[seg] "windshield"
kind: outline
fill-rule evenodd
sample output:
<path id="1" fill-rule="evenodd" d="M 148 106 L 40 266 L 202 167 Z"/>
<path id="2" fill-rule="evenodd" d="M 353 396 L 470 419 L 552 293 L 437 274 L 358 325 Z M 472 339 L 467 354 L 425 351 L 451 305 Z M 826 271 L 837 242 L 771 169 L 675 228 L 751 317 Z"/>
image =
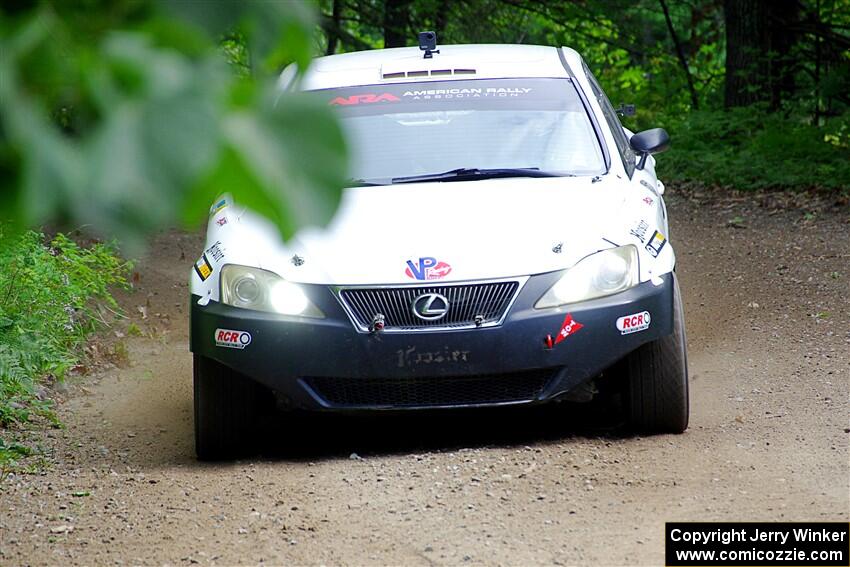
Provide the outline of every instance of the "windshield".
<path id="1" fill-rule="evenodd" d="M 351 178 L 364 183 L 392 183 L 408 177 L 453 174 L 475 169 L 477 178 L 486 176 L 489 170 L 499 170 L 498 176 L 524 176 L 522 170 L 559 175 L 595 175 L 605 172 L 604 158 L 591 123 L 570 79 L 534 78 L 530 79 L 488 79 L 375 85 L 315 91 L 339 111 L 351 154 Z M 505 170 L 518 170 L 506 174 Z"/>

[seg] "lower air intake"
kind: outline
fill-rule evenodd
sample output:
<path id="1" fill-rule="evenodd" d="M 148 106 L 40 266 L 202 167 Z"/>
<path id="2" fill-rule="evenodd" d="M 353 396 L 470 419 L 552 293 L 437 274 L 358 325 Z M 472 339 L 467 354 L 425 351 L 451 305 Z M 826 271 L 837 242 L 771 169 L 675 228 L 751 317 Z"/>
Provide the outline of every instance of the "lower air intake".
<path id="1" fill-rule="evenodd" d="M 559 369 L 548 368 L 507 374 L 441 377 L 391 378 L 349 378 L 315 377 L 305 379 L 310 388 L 330 406 L 341 408 L 420 408 L 491 404 L 535 400 L 549 383 Z"/>

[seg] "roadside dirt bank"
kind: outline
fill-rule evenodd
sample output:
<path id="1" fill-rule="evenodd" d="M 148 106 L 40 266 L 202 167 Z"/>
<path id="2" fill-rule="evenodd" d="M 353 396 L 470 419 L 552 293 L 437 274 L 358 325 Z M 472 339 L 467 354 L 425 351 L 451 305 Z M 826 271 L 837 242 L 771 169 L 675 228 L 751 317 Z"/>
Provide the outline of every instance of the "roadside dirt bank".
<path id="1" fill-rule="evenodd" d="M 559 406 L 519 412 L 468 412 L 398 418 L 298 420 L 273 432 L 282 442 L 297 441 L 295 455 L 281 455 L 271 444 L 268 455 L 229 464 L 201 464 L 194 460 L 192 440 L 191 358 L 187 348 L 187 273 L 202 244 L 200 235 L 174 232 L 158 236 L 141 266 L 137 291 L 121 299 L 144 335 L 126 337 L 130 364 L 75 379 L 59 411 L 67 429 L 48 431 L 42 440 L 49 459 L 43 474 L 12 476 L 0 488 L 0 564 L 411 564 L 552 564 L 663 565 L 663 523 L 678 520 L 850 520 L 850 464 L 848 460 L 850 377 L 850 215 L 847 208 L 824 208 L 808 215 L 797 209 L 777 209 L 728 195 L 676 194 L 667 197 L 689 332 L 692 407 L 691 428 L 680 436 L 626 437 L 591 427 Z"/>

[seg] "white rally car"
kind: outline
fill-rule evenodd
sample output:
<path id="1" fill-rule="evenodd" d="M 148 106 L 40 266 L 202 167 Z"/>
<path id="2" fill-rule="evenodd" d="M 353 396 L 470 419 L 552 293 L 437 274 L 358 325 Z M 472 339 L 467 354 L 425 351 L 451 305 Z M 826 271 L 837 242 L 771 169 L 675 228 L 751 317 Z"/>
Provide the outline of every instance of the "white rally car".
<path id="1" fill-rule="evenodd" d="M 617 391 L 627 424 L 646 432 L 684 432 L 689 421 L 688 378 L 684 322 L 661 183 L 655 176 L 653 154 L 667 148 L 668 134 L 659 128 L 632 135 L 621 126 L 617 113 L 577 52 L 567 48 L 507 45 L 429 45 L 427 32 L 423 46 L 334 55 L 317 59 L 297 85 L 337 108 L 353 154 L 350 185 L 331 224 L 324 229 L 305 229 L 285 243 L 267 220 L 223 195 L 211 208 L 206 245 L 191 275 L 191 349 L 194 354 L 195 447 L 200 458 L 229 457 L 245 450 L 256 437 L 256 417 L 266 410 L 368 411 L 534 404 L 557 400 L 587 400 L 600 391 Z"/>

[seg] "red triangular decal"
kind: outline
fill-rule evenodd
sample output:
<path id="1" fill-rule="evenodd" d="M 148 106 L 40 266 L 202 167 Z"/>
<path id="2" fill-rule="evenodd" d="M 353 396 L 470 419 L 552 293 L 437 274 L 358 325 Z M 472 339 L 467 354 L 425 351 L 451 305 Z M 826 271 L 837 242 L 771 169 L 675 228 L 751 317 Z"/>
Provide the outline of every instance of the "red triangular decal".
<path id="1" fill-rule="evenodd" d="M 582 324 L 572 318 L 572 314 L 567 313 L 561 328 L 555 340 L 556 345 L 583 327 Z"/>

